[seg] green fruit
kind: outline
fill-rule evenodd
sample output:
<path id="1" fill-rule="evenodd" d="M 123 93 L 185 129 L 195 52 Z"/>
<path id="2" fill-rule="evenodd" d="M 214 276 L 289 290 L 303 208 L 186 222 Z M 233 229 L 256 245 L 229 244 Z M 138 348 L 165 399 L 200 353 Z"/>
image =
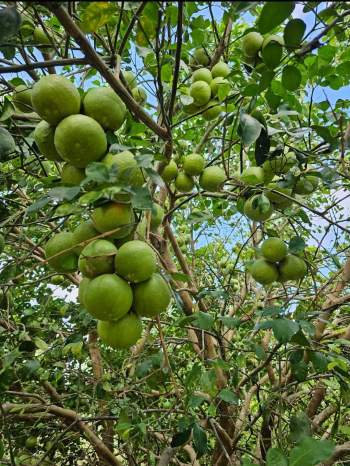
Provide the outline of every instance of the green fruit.
<path id="1" fill-rule="evenodd" d="M 217 166 L 211 166 L 204 169 L 200 177 L 199 182 L 201 187 L 206 191 L 211 192 L 215 192 L 219 190 L 224 183 L 226 179 L 226 175 L 224 170 Z"/>
<path id="2" fill-rule="evenodd" d="M 202 114 L 203 118 L 208 121 L 211 121 L 217 118 L 222 112 L 224 108 L 222 105 L 220 105 L 218 101 L 212 100 L 207 104 L 206 109 Z"/>
<path id="3" fill-rule="evenodd" d="M 142 334 L 142 323 L 140 318 L 135 313 L 129 313 L 119 320 L 115 322 L 109 322 L 99 321 L 97 325 L 97 332 L 103 343 L 115 349 L 127 349 L 134 345 L 140 338 Z"/>
<path id="4" fill-rule="evenodd" d="M 261 48 L 264 40 L 262 35 L 260 33 L 256 32 L 250 32 L 244 36 L 242 42 L 242 50 L 244 55 L 248 57 L 255 57 Z"/>
<path id="5" fill-rule="evenodd" d="M 240 177 L 242 181 L 246 184 L 250 186 L 253 186 L 264 183 L 264 169 L 261 167 L 249 167 L 245 169 L 244 169 Z"/>
<path id="6" fill-rule="evenodd" d="M 132 94 L 135 101 L 141 105 L 143 105 L 147 100 L 147 95 L 146 91 L 142 88 L 138 87 L 136 87 L 132 89 Z"/>
<path id="7" fill-rule="evenodd" d="M 67 163 L 62 167 L 61 174 L 61 181 L 63 185 L 72 186 L 78 186 L 85 178 L 85 170 L 80 168 L 75 167 L 75 166 L 68 163 Z"/>
<path id="8" fill-rule="evenodd" d="M 145 180 L 141 169 L 138 167 L 137 162 L 134 156 L 130 151 L 125 151 L 115 154 L 109 153 L 100 161 L 110 168 L 110 167 L 115 166 L 117 171 L 117 176 L 118 182 L 127 185 L 134 187 L 137 186 L 142 186 Z"/>
<path id="9" fill-rule="evenodd" d="M 24 85 L 20 85 L 15 88 L 15 90 L 12 101 L 16 108 L 21 112 L 25 113 L 29 113 L 33 112 L 32 103 L 32 89 L 31 89 Z"/>
<path id="10" fill-rule="evenodd" d="M 189 114 L 187 115 L 192 115 L 200 111 L 201 109 L 201 108 L 197 106 L 193 103 L 192 103 L 188 105 L 183 105 L 183 109 L 184 113 Z"/>
<path id="11" fill-rule="evenodd" d="M 50 278 L 51 283 L 55 285 L 58 285 L 64 282 L 65 278 L 63 275 L 55 275 Z"/>
<path id="12" fill-rule="evenodd" d="M 175 180 L 175 186 L 178 191 L 184 193 L 191 192 L 194 186 L 194 180 L 184 172 L 179 172 Z"/>
<path id="13" fill-rule="evenodd" d="M 91 217 L 95 228 L 101 233 L 112 231 L 118 229 L 114 232 L 108 237 L 118 239 L 127 236 L 133 229 L 135 220 L 132 208 L 130 204 L 125 204 L 113 202 L 110 202 L 99 207 L 94 210 Z"/>
<path id="14" fill-rule="evenodd" d="M 78 254 L 80 254 L 87 244 L 97 236 L 100 234 L 94 227 L 92 221 L 89 220 L 80 224 L 73 232 L 75 243 L 76 244 L 75 251 Z"/>
<path id="15" fill-rule="evenodd" d="M 2 234 L 0 234 L 0 254 L 4 251 L 5 245 L 5 240 Z"/>
<path id="16" fill-rule="evenodd" d="M 124 316 L 128 312 L 131 307 L 133 299 L 132 289 L 126 281 L 114 274 L 103 274 L 91 280 L 86 287 L 86 291 L 82 295 L 86 310 L 94 317 L 99 320 L 110 321 L 117 320 Z"/>
<path id="17" fill-rule="evenodd" d="M 229 67 L 225 62 L 221 61 L 220 61 L 211 69 L 211 73 L 213 78 L 221 77 L 223 78 L 227 77 L 230 73 L 231 71 Z"/>
<path id="18" fill-rule="evenodd" d="M 99 275 L 106 274 L 114 272 L 114 259 L 117 252 L 117 249 L 114 244 L 109 241 L 100 239 L 91 242 L 83 249 L 79 257 L 78 266 L 81 273 L 88 278 L 93 278 Z"/>
<path id="19" fill-rule="evenodd" d="M 85 300 L 85 298 L 86 292 L 90 282 L 92 280 L 86 277 L 83 277 L 79 284 L 78 295 L 78 299 L 81 305 L 85 307 L 86 307 Z"/>
<path id="20" fill-rule="evenodd" d="M 62 161 L 62 159 L 58 153 L 54 144 L 54 140 L 55 128 L 48 123 L 43 119 L 36 127 L 34 133 L 34 140 L 38 147 L 41 154 L 50 160 L 55 161 Z"/>
<path id="21" fill-rule="evenodd" d="M 143 282 L 134 286 L 134 308 L 140 317 L 153 317 L 166 310 L 171 300 L 171 292 L 168 284 L 160 274 L 154 273 L 149 280 Z"/>
<path id="22" fill-rule="evenodd" d="M 117 252 L 115 256 L 115 269 L 117 274 L 129 281 L 135 283 L 141 282 L 150 278 L 157 268 L 157 256 L 151 247 L 145 242 L 137 240 L 133 240 L 122 245 Z"/>
<path id="23" fill-rule="evenodd" d="M 84 168 L 91 162 L 99 160 L 105 154 L 107 147 L 107 140 L 103 129 L 98 122 L 88 116 L 82 115 L 71 115 L 61 121 L 58 125 L 55 132 L 54 139 L 55 147 L 62 158 L 66 161 L 79 168 Z"/>
<path id="24" fill-rule="evenodd" d="M 115 92 L 110 87 L 102 87 L 100 88 L 95 88 L 87 92 L 83 102 L 84 113 L 98 122 L 104 129 L 108 129 L 114 131 L 121 127 L 126 117 L 126 108 L 123 102 Z"/>
<path id="25" fill-rule="evenodd" d="M 267 261 L 272 262 L 278 262 L 285 258 L 287 254 L 288 249 L 285 243 L 280 238 L 272 237 L 267 239 L 262 243 L 261 248 L 261 252 L 263 256 Z"/>
<path id="26" fill-rule="evenodd" d="M 128 84 L 129 88 L 132 89 L 136 87 L 137 85 L 136 77 L 135 76 L 133 72 L 128 70 L 126 70 L 122 72 L 125 79 Z"/>
<path id="27" fill-rule="evenodd" d="M 15 152 L 15 146 L 16 148 L 15 142 L 11 134 L 4 128 L 0 128 L 0 161 L 6 161 L 9 155 Z"/>
<path id="28" fill-rule="evenodd" d="M 205 105 L 209 102 L 211 95 L 211 89 L 208 83 L 204 81 L 195 81 L 190 87 L 190 95 L 194 100 L 194 104 L 197 106 L 201 106 Z"/>
<path id="29" fill-rule="evenodd" d="M 280 194 L 269 191 L 268 191 L 266 192 L 265 193 L 266 197 L 278 207 L 283 209 L 291 205 L 293 202 L 292 200 L 287 198 Z M 292 189 L 281 186 L 281 183 L 273 182 L 275 183 L 269 183 L 266 188 L 272 189 L 286 195 L 291 196 L 292 194 Z"/>
<path id="30" fill-rule="evenodd" d="M 64 118 L 74 114 L 78 114 L 80 110 L 80 95 L 78 91 L 71 81 L 64 77 L 52 74 L 42 77 L 39 81 L 34 84 L 32 91 L 32 104 L 34 109 L 38 115 L 52 125 L 56 125 Z"/>
<path id="31" fill-rule="evenodd" d="M 49 38 L 45 32 L 41 27 L 35 27 L 33 31 L 33 39 L 35 44 L 40 45 L 52 45 L 52 44 Z M 45 50 L 48 50 L 46 47 Z"/>
<path id="32" fill-rule="evenodd" d="M 192 74 L 192 82 L 201 81 L 208 82 L 206 83 L 210 84 L 213 78 L 210 70 L 206 68 L 201 68 L 197 70 Z"/>
<path id="33" fill-rule="evenodd" d="M 150 226 L 152 231 L 156 231 L 161 224 L 163 220 L 164 216 L 164 210 L 159 204 L 155 203 L 152 208 L 151 215 L 151 219 Z"/>
<path id="34" fill-rule="evenodd" d="M 211 90 L 213 96 L 217 96 L 220 86 L 224 86 L 228 84 L 228 81 L 222 77 L 220 76 L 213 79 L 210 84 Z"/>
<path id="35" fill-rule="evenodd" d="M 204 48 L 199 48 L 195 50 L 193 54 L 193 59 L 194 63 L 204 66 L 207 66 L 210 62 L 210 58 Z"/>
<path id="36" fill-rule="evenodd" d="M 250 272 L 253 278 L 259 283 L 265 285 L 270 284 L 278 279 L 279 275 L 277 267 L 264 259 L 258 259 L 253 263 L 251 267 Z"/>
<path id="37" fill-rule="evenodd" d="M 163 169 L 161 173 L 161 175 L 163 179 L 165 182 L 169 182 L 175 179 L 178 173 L 178 168 L 176 163 L 174 162 L 176 161 L 171 160 Z"/>
<path id="38" fill-rule="evenodd" d="M 266 37 L 265 37 L 262 44 L 262 49 L 263 49 L 271 42 L 276 42 L 281 45 L 284 46 L 284 41 L 283 37 L 276 35 L 270 35 Z"/>
<path id="39" fill-rule="evenodd" d="M 239 197 L 236 204 L 237 211 L 241 213 L 242 214 L 244 214 L 244 207 L 246 200 L 244 197 Z"/>
<path id="40" fill-rule="evenodd" d="M 257 221 L 265 221 L 271 216 L 273 212 L 273 208 L 268 198 L 264 195 L 254 195 L 247 200 L 244 205 L 244 214 L 252 220 Z"/>
<path id="41" fill-rule="evenodd" d="M 302 195 L 305 195 L 313 193 L 317 188 L 318 187 L 319 179 L 316 177 L 311 175 L 301 176 L 300 178 L 297 182 L 295 186 L 295 193 Z"/>
<path id="42" fill-rule="evenodd" d="M 25 447 L 28 449 L 35 449 L 37 447 L 38 441 L 37 437 L 33 436 L 31 436 L 27 438 L 25 442 Z"/>
<path id="43" fill-rule="evenodd" d="M 204 159 L 200 154 L 192 153 L 184 158 L 183 164 L 183 168 L 186 174 L 190 176 L 193 176 L 200 175 L 204 169 L 205 164 L 205 160 Z"/>
<path id="44" fill-rule="evenodd" d="M 275 174 L 287 173 L 295 164 L 297 160 L 294 153 L 289 153 L 285 156 L 280 156 L 273 158 L 265 160 L 263 164 L 263 167 L 266 172 L 271 172 Z"/>
<path id="45" fill-rule="evenodd" d="M 279 267 L 280 279 L 281 281 L 296 280 L 302 279 L 307 273 L 307 266 L 304 260 L 296 255 L 289 254 L 280 262 Z"/>
<path id="46" fill-rule="evenodd" d="M 77 269 L 78 257 L 74 250 L 75 243 L 75 239 L 73 233 L 69 232 L 60 232 L 54 236 L 46 243 L 45 248 L 45 256 L 48 261 L 49 266 L 53 269 L 58 272 L 72 272 Z"/>

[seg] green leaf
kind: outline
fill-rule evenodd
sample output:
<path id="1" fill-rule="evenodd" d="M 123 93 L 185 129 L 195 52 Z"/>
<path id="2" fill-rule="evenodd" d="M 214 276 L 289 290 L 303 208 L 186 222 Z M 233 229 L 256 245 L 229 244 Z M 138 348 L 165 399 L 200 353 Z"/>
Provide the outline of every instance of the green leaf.
<path id="1" fill-rule="evenodd" d="M 335 447 L 331 441 L 327 440 L 320 440 L 307 437 L 298 446 L 293 448 L 289 460 L 289 466 L 313 466 L 321 462 L 326 460 L 333 454 Z"/>
<path id="2" fill-rule="evenodd" d="M 266 462 L 266 466 L 288 466 L 288 462 L 287 459 L 282 451 L 278 448 L 271 448 L 267 451 Z"/>
<path id="3" fill-rule="evenodd" d="M 48 197 L 43 197 L 36 201 L 27 208 L 26 212 L 28 215 L 32 213 L 36 212 L 40 210 L 44 207 L 50 202 L 50 198 Z"/>
<path id="4" fill-rule="evenodd" d="M 4 455 L 5 449 L 5 448 L 3 443 L 0 438 L 0 459 L 2 459 Z"/>
<path id="5" fill-rule="evenodd" d="M 261 53 L 264 63 L 271 69 L 273 69 L 277 67 L 281 61 L 283 49 L 281 44 L 275 41 L 270 41 L 263 49 Z"/>
<path id="6" fill-rule="evenodd" d="M 133 188 L 131 192 L 132 192 L 132 204 L 135 209 L 139 209 L 144 210 L 151 209 L 153 204 L 152 198 L 150 194 L 149 189 L 146 187 L 141 187 L 137 188 Z"/>
<path id="7" fill-rule="evenodd" d="M 301 42 L 305 32 L 306 28 L 306 24 L 302 19 L 298 18 L 292 18 L 287 24 L 284 30 L 284 42 L 287 47 L 298 47 Z"/>
<path id="8" fill-rule="evenodd" d="M 306 437 L 311 437 L 311 427 L 310 420 L 307 415 L 307 414 L 303 412 L 298 413 L 293 415 L 290 419 L 290 433 L 289 438 L 291 442 L 295 443 L 299 443 Z"/>
<path id="9" fill-rule="evenodd" d="M 263 34 L 269 32 L 282 23 L 293 12 L 295 6 L 293 2 L 285 2 L 278 1 L 274 2 L 266 2 L 263 7 L 257 22 L 258 30 Z"/>
<path id="10" fill-rule="evenodd" d="M 213 326 L 215 321 L 214 317 L 207 313 L 200 311 L 198 311 L 195 315 L 195 319 L 194 323 L 200 328 L 204 330 L 208 330 L 209 331 Z"/>
<path id="11" fill-rule="evenodd" d="M 171 444 L 170 444 L 172 448 L 175 448 L 181 446 L 185 444 L 190 440 L 192 429 L 190 429 L 177 433 L 172 437 Z"/>
<path id="12" fill-rule="evenodd" d="M 306 378 L 308 373 L 308 365 L 304 362 L 306 361 L 301 360 L 299 363 L 295 364 L 293 364 L 291 368 L 293 377 L 298 381 L 301 382 L 305 381 Z"/>
<path id="13" fill-rule="evenodd" d="M 171 275 L 172 278 L 177 281 L 187 282 L 191 280 L 190 276 L 186 274 L 178 272 L 172 272 Z"/>
<path id="14" fill-rule="evenodd" d="M 219 319 L 226 328 L 233 329 L 239 327 L 239 326 L 241 322 L 239 318 L 227 316 L 220 316 Z"/>
<path id="15" fill-rule="evenodd" d="M 282 319 L 277 319 L 273 321 L 272 327 L 275 338 L 281 343 L 287 343 L 291 339 L 293 335 L 297 333 L 299 329 L 299 324 L 289 319 L 281 318 Z"/>
<path id="16" fill-rule="evenodd" d="M 16 34 L 19 30 L 21 23 L 21 16 L 14 6 L 3 8 L 0 11 L 0 43 L 4 42 L 8 39 Z"/>
<path id="17" fill-rule="evenodd" d="M 193 428 L 193 445 L 198 457 L 202 456 L 206 453 L 207 449 L 207 437 L 206 433 L 201 427 L 201 426 L 196 423 Z"/>
<path id="18" fill-rule="evenodd" d="M 69 187 L 61 186 L 63 187 L 58 187 L 51 189 L 48 193 L 48 195 L 51 199 L 59 201 L 67 200 L 69 201 L 75 198 L 80 191 L 80 187 L 78 186 Z"/>
<path id="19" fill-rule="evenodd" d="M 219 392 L 218 397 L 227 403 L 236 405 L 239 403 L 239 399 L 235 393 L 228 389 L 223 389 Z"/>
<path id="20" fill-rule="evenodd" d="M 322 353 L 320 352 L 310 352 L 310 360 L 316 372 L 320 372 L 322 373 L 327 371 L 329 359 Z"/>
<path id="21" fill-rule="evenodd" d="M 270 150 L 270 137 L 267 132 L 265 128 L 262 128 L 261 132 L 255 144 L 255 151 L 254 155 L 256 163 L 258 166 L 262 165 L 267 158 L 268 155 Z"/>
<path id="22" fill-rule="evenodd" d="M 289 244 L 289 252 L 293 254 L 296 254 L 305 250 L 306 244 L 304 240 L 299 236 L 295 236 L 291 238 Z"/>
<path id="23" fill-rule="evenodd" d="M 116 15 L 116 7 L 113 3 L 107 2 L 90 2 L 81 15 L 82 21 L 80 25 L 81 29 L 86 33 L 91 33 L 97 31 L 100 27 L 104 25 L 111 19 L 112 15 Z"/>
<path id="24" fill-rule="evenodd" d="M 262 126 L 260 122 L 250 115 L 246 113 L 242 113 L 240 117 L 240 121 L 238 129 L 238 133 L 242 140 L 244 145 L 249 145 L 256 141 L 260 134 L 262 129 Z"/>
<path id="25" fill-rule="evenodd" d="M 100 162 L 92 162 L 86 167 L 85 172 L 87 178 L 86 182 L 87 184 L 88 180 L 93 181 L 97 183 L 103 183 L 108 182 L 109 178 L 109 172 L 108 168 L 104 163 Z M 113 165 L 113 169 L 115 169 L 116 165 Z"/>
<path id="26" fill-rule="evenodd" d="M 302 78 L 300 70 L 295 66 L 293 65 L 287 65 L 283 68 L 282 75 L 282 83 L 285 88 L 286 89 L 290 91 L 294 91 L 299 88 Z"/>

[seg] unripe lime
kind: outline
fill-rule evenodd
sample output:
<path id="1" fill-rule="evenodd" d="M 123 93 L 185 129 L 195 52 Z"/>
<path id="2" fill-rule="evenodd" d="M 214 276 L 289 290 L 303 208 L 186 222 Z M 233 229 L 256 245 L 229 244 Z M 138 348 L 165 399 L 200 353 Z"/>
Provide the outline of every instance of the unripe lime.
<path id="1" fill-rule="evenodd" d="M 101 233 L 108 232 L 117 229 L 119 229 L 113 233 L 108 237 L 118 239 L 126 236 L 133 230 L 135 218 L 130 204 L 126 204 L 111 202 L 98 207 L 94 210 L 91 217 L 95 228 Z"/>
<path id="2" fill-rule="evenodd" d="M 206 109 L 202 114 L 203 118 L 208 121 L 211 121 L 217 118 L 222 112 L 224 108 L 222 105 L 220 105 L 218 101 L 212 100 L 207 104 Z"/>
<path id="3" fill-rule="evenodd" d="M 58 285 L 64 282 L 65 278 L 63 275 L 55 275 L 50 278 L 51 283 L 55 285 Z"/>
<path id="4" fill-rule="evenodd" d="M 62 167 L 61 174 L 61 180 L 62 184 L 69 186 L 78 186 L 85 178 L 85 170 L 81 168 L 78 168 L 73 165 L 67 163 Z"/>
<path id="5" fill-rule="evenodd" d="M 124 121 L 126 116 L 126 108 L 123 102 L 117 94 L 109 87 L 102 87 L 98 88 L 95 88 L 88 91 L 83 101 L 84 113 L 98 122 L 104 129 L 108 129 L 114 131 L 120 128 Z"/>
<path id="6" fill-rule="evenodd" d="M 200 81 L 204 81 L 210 84 L 213 78 L 210 70 L 206 68 L 201 68 L 197 70 L 192 74 L 192 82 Z"/>
<path id="7" fill-rule="evenodd" d="M 85 246 L 80 255 L 78 263 L 79 269 L 81 273 L 89 278 L 93 278 L 99 275 L 111 273 L 114 271 L 114 258 L 117 252 L 117 249 L 114 244 L 109 241 L 102 239 L 91 241 L 87 246 Z"/>
<path id="8" fill-rule="evenodd" d="M 117 170 L 117 181 L 125 185 L 134 186 L 142 186 L 145 180 L 142 171 L 138 166 L 137 162 L 133 154 L 129 151 L 125 151 L 115 154 L 109 153 L 100 161 L 109 167 L 115 166 Z"/>
<path id="9" fill-rule="evenodd" d="M 201 174 L 203 170 L 205 165 L 205 161 L 203 157 L 199 154 L 195 153 L 192 153 L 184 158 L 183 167 L 184 170 L 187 175 L 192 176 L 200 175 Z"/>
<path id="10" fill-rule="evenodd" d="M 9 131 L 8 131 L 4 128 L 0 127 L 0 162 L 6 161 L 7 160 L 9 155 L 15 152 L 16 148 L 15 140 L 12 136 Z"/>
<path id="11" fill-rule="evenodd" d="M 288 254 L 279 264 L 280 281 L 297 280 L 302 279 L 307 273 L 307 266 L 304 260 L 296 255 Z"/>
<path id="12" fill-rule="evenodd" d="M 254 57 L 258 52 L 262 46 L 263 42 L 263 37 L 260 33 L 256 32 L 250 32 L 244 36 L 242 42 L 242 49 L 245 56 L 250 57 Z"/>
<path id="13" fill-rule="evenodd" d="M 160 205 L 155 203 L 153 206 L 151 214 L 151 219 L 150 226 L 152 231 L 156 231 L 157 229 L 161 224 L 163 220 L 164 216 L 164 210 Z"/>
<path id="14" fill-rule="evenodd" d="M 142 323 L 140 318 L 135 313 L 129 313 L 116 322 L 109 322 L 99 321 L 97 325 L 97 331 L 99 336 L 104 343 L 109 346 L 116 349 L 124 349 L 129 348 L 138 341 L 142 334 Z"/>
<path id="15" fill-rule="evenodd" d="M 147 101 L 147 94 L 145 90 L 143 88 L 139 87 L 136 87 L 132 89 L 132 93 L 133 97 L 137 103 L 138 102 L 141 106 L 142 105 Z"/>
<path id="16" fill-rule="evenodd" d="M 15 106 L 20 112 L 27 113 L 33 112 L 32 103 L 32 89 L 31 89 L 24 85 L 20 85 L 15 88 L 15 91 L 12 100 Z"/>
<path id="17" fill-rule="evenodd" d="M 219 190 L 224 183 L 226 179 L 226 175 L 224 170 L 217 166 L 211 166 L 204 169 L 200 177 L 199 182 L 201 187 L 206 191 L 211 192 L 215 192 Z"/>
<path id="18" fill-rule="evenodd" d="M 34 133 L 34 140 L 38 147 L 42 155 L 43 155 L 50 160 L 55 161 L 62 161 L 62 159 L 58 153 L 54 144 L 54 140 L 55 128 L 45 121 L 43 119 L 36 127 Z"/>
<path id="19" fill-rule="evenodd" d="M 305 176 L 302 176 L 297 182 L 295 186 L 295 191 L 297 194 L 304 195 L 310 194 L 315 191 L 318 185 L 319 181 L 317 177 L 309 175 Z"/>
<path id="20" fill-rule="evenodd" d="M 210 60 L 210 58 L 204 48 L 199 48 L 195 50 L 193 54 L 193 58 L 194 62 L 198 64 L 203 66 L 207 66 L 209 64 Z"/>
<path id="21" fill-rule="evenodd" d="M 250 186 L 255 186 L 255 185 L 264 183 L 264 169 L 261 167 L 249 167 L 245 169 L 244 169 L 240 177 L 242 181 L 246 184 Z"/>
<path id="22" fill-rule="evenodd" d="M 211 95 L 211 90 L 210 86 L 207 82 L 203 81 L 196 81 L 191 85 L 190 90 L 190 95 L 194 100 L 194 104 L 199 107 L 205 105 L 209 102 Z"/>
<path id="23" fill-rule="evenodd" d="M 85 302 L 85 296 L 88 286 L 91 281 L 91 279 L 85 277 L 80 281 L 79 285 L 78 294 L 78 299 L 81 305 L 85 307 L 86 307 Z"/>
<path id="24" fill-rule="evenodd" d="M 69 232 L 60 232 L 52 237 L 45 245 L 45 255 L 48 260 L 48 264 L 57 272 L 74 272 L 77 268 L 78 258 L 74 250 L 75 241 L 73 233 Z"/>
<path id="25" fill-rule="evenodd" d="M 175 179 L 178 173 L 178 168 L 176 163 L 174 162 L 176 161 L 171 160 L 163 169 L 161 173 L 161 175 L 163 179 L 165 182 L 169 182 Z"/>
<path id="26" fill-rule="evenodd" d="M 220 61 L 212 68 L 211 73 L 213 78 L 221 77 L 225 78 L 226 77 L 230 74 L 231 71 L 229 67 L 225 62 L 221 61 Z"/>
<path id="27" fill-rule="evenodd" d="M 194 186 L 194 180 L 184 172 L 179 172 L 175 180 L 175 185 L 176 189 L 180 192 L 185 193 L 192 191 L 192 190 Z"/>
<path id="28" fill-rule="evenodd" d="M 269 200 L 266 196 L 262 195 L 254 195 L 247 200 L 244 205 L 244 214 L 252 220 L 257 221 L 265 221 L 271 216 L 273 212 L 273 208 Z"/>
<path id="29" fill-rule="evenodd" d="M 267 239 L 262 243 L 261 248 L 261 252 L 265 259 L 270 262 L 278 262 L 285 258 L 287 254 L 288 249 L 285 243 L 280 238 L 272 237 Z"/>
<path id="30" fill-rule="evenodd" d="M 217 96 L 218 95 L 218 91 L 221 85 L 222 86 L 228 84 L 228 81 L 222 77 L 220 76 L 213 79 L 210 84 L 211 90 L 213 96 Z"/>
<path id="31" fill-rule="evenodd" d="M 79 255 L 86 245 L 97 236 L 99 235 L 99 232 L 95 229 L 91 220 L 89 220 L 80 224 L 73 232 L 75 243 L 76 244 L 75 251 Z"/>
<path id="32" fill-rule="evenodd" d="M 136 77 L 135 76 L 133 72 L 128 70 L 124 70 L 126 71 L 123 71 L 123 75 L 128 84 L 128 85 L 130 88 L 131 89 L 135 88 L 137 85 Z"/>
<path id="33" fill-rule="evenodd" d="M 269 262 L 264 259 L 258 259 L 253 263 L 251 267 L 250 272 L 253 278 L 259 283 L 266 285 L 271 283 L 277 280 L 279 275 L 277 267 L 273 264 Z"/>
<path id="34" fill-rule="evenodd" d="M 134 287 L 134 307 L 139 316 L 153 317 L 166 310 L 171 300 L 171 292 L 168 283 L 164 280 L 160 274 L 154 273 L 149 280 L 143 282 L 138 284 Z"/>
<path id="35" fill-rule="evenodd" d="M 141 282 L 150 278 L 157 268 L 157 260 L 156 255 L 152 248 L 145 242 L 137 240 L 133 240 L 122 245 L 117 252 L 115 256 L 115 267 L 116 273 L 131 282 L 136 283 Z"/>

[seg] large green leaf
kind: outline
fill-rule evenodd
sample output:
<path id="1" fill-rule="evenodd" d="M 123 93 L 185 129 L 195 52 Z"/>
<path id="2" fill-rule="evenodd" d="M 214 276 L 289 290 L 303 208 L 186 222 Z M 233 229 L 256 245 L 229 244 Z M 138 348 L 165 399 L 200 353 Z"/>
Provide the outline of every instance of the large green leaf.
<path id="1" fill-rule="evenodd" d="M 300 84 L 301 84 L 302 76 L 300 71 L 296 66 L 292 65 L 289 65 L 285 66 L 282 72 L 282 83 L 284 87 L 288 90 L 293 91 L 299 88 Z"/>
<path id="2" fill-rule="evenodd" d="M 270 69 L 273 69 L 277 67 L 281 61 L 283 49 L 281 44 L 275 41 L 270 41 L 263 49 L 261 54 L 264 62 Z"/>
<path id="3" fill-rule="evenodd" d="M 288 462 L 287 459 L 282 451 L 278 448 L 270 448 L 267 453 L 266 460 L 266 466 L 288 466 Z"/>
<path id="4" fill-rule="evenodd" d="M 277 319 L 273 321 L 272 326 L 273 332 L 276 339 L 281 343 L 287 343 L 292 337 L 294 335 L 298 332 L 299 328 L 299 324 L 289 319 L 281 318 L 282 319 Z"/>
<path id="5" fill-rule="evenodd" d="M 295 6 L 293 2 L 285 2 L 277 1 L 275 2 L 267 2 L 265 3 L 258 19 L 257 24 L 259 31 L 263 34 L 269 32 L 282 23 L 293 11 Z"/>
<path id="6" fill-rule="evenodd" d="M 297 47 L 301 42 L 306 29 L 306 24 L 302 19 L 298 18 L 292 18 L 287 24 L 284 31 L 284 42 L 287 47 Z"/>
<path id="7" fill-rule="evenodd" d="M 334 451 L 335 447 L 332 441 L 326 440 L 320 440 L 314 439 L 310 437 L 306 437 L 298 446 L 292 449 L 289 460 L 289 466 L 314 466 L 322 461 L 326 460 L 331 456 Z"/>
<path id="8" fill-rule="evenodd" d="M 207 449 L 207 437 L 206 433 L 199 424 L 196 423 L 193 428 L 193 444 L 198 457 L 202 456 L 206 453 Z"/>
<path id="9" fill-rule="evenodd" d="M 238 133 L 241 137 L 242 141 L 244 145 L 249 145 L 256 141 L 260 134 L 262 129 L 262 126 L 260 122 L 250 115 L 246 113 L 242 113 L 240 119 L 239 127 L 238 129 Z"/>

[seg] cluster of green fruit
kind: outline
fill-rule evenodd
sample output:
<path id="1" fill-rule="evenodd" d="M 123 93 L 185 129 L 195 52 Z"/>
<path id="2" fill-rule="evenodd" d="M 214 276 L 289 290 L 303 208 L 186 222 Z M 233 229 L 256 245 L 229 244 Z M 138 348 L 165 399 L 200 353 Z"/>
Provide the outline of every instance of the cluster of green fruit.
<path id="1" fill-rule="evenodd" d="M 205 167 L 205 159 L 200 154 L 192 153 L 182 159 L 182 168 L 180 171 L 174 159 L 164 166 L 161 172 L 161 176 L 165 182 L 169 183 L 174 180 L 175 188 L 182 193 L 187 193 L 192 191 L 195 185 L 194 177 L 199 175 L 199 184 L 202 189 L 209 192 L 217 192 L 222 186 L 227 178 L 224 170 L 218 166 L 213 166 Z"/>
<path id="2" fill-rule="evenodd" d="M 267 285 L 277 281 L 280 282 L 285 282 L 291 280 L 299 280 L 305 277 L 307 273 L 307 266 L 304 260 L 300 257 L 296 255 L 288 253 L 288 249 L 285 243 L 280 238 L 272 237 L 265 240 L 260 247 L 261 258 L 259 258 L 250 266 L 249 270 L 253 278 L 258 282 L 264 285 Z"/>
<path id="3" fill-rule="evenodd" d="M 282 48 L 284 45 L 284 41 L 282 37 L 277 35 L 269 35 L 264 38 L 259 32 L 251 31 L 244 36 L 242 42 L 243 61 L 247 64 L 255 66 L 262 62 L 263 62 L 269 67 L 274 68 L 280 62 L 282 55 Z"/>

